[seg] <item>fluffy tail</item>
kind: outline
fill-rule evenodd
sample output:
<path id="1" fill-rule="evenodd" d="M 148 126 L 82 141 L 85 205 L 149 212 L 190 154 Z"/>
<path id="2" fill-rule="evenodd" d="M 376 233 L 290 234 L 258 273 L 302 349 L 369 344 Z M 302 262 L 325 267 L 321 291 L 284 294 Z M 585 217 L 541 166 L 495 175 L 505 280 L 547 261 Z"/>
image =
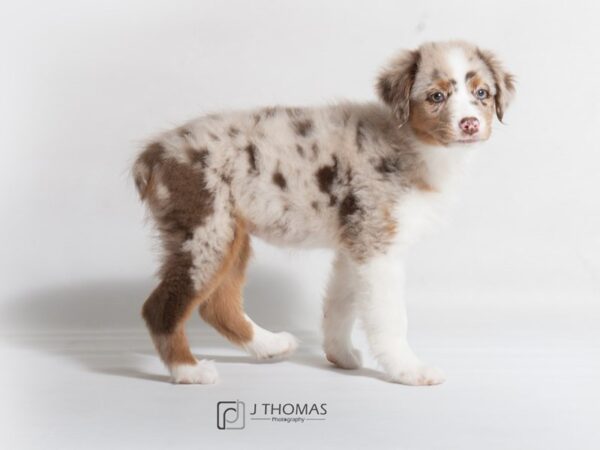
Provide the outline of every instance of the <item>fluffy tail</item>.
<path id="1" fill-rule="evenodd" d="M 132 170 L 133 177 L 139 194 L 142 200 L 146 199 L 152 189 L 153 181 L 153 175 L 157 166 L 163 159 L 165 150 L 162 144 L 158 143 L 152 143 L 146 147 L 144 151 L 139 155 L 134 164 Z"/>

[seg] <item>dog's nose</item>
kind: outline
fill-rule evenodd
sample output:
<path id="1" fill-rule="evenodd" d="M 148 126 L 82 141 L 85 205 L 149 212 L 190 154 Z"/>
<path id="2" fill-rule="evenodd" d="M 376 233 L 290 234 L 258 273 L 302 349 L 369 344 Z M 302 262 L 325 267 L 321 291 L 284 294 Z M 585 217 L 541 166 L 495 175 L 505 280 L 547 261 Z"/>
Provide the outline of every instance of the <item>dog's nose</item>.
<path id="1" fill-rule="evenodd" d="M 461 130 L 465 133 L 469 135 L 473 135 L 479 131 L 479 121 L 477 118 L 473 117 L 466 117 L 461 120 L 459 125 Z"/>

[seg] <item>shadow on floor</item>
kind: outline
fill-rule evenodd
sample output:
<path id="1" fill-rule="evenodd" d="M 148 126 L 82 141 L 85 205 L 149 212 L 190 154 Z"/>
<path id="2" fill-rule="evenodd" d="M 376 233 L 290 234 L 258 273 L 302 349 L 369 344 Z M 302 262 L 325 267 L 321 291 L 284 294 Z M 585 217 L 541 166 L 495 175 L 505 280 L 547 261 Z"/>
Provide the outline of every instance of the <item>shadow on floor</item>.
<path id="1" fill-rule="evenodd" d="M 2 309 L 2 321 L 10 325 L 7 336 L 20 346 L 65 358 L 90 371 L 103 374 L 162 382 L 169 381 L 168 375 L 148 373 L 139 368 L 141 358 L 156 357 L 139 312 L 144 301 L 156 283 L 151 279 L 117 280 L 96 281 L 78 285 L 47 288 L 22 296 Z M 258 323 L 274 331 L 304 329 L 307 317 L 319 317 L 320 311 L 311 311 L 310 305 L 302 302 L 297 284 L 282 273 L 262 272 L 256 269 L 251 271 L 245 291 L 245 304 L 247 313 Z M 206 345 L 213 349 L 224 349 L 223 354 L 203 354 L 197 356 L 215 360 L 217 364 L 268 364 L 276 361 L 257 361 L 248 356 L 227 355 L 233 346 L 196 317 L 191 320 L 188 329 L 192 346 L 196 349 Z M 305 347 L 292 357 L 291 362 L 323 370 L 335 371 L 346 374 L 379 377 L 377 372 L 366 369 L 351 372 L 337 369 L 328 363 L 320 352 L 317 337 L 313 336 L 310 342 L 305 342 Z M 112 363 L 107 367 L 106 358 L 102 359 L 103 355 L 112 355 Z M 202 334 L 201 341 L 197 336 L 198 329 Z"/>
<path id="2" fill-rule="evenodd" d="M 151 278 L 129 280 L 104 280 L 64 286 L 53 286 L 25 294 L 2 307 L 2 323 L 6 323 L 5 329 L 30 332 L 65 332 L 87 330 L 106 332 L 114 330 L 145 330 L 140 314 L 142 304 L 157 283 Z M 306 317 L 320 317 L 301 297 L 302 291 L 296 282 L 283 272 L 274 273 L 272 269 L 266 269 L 259 266 L 250 269 L 244 292 L 245 310 L 254 321 L 267 328 L 286 330 L 296 329 L 306 323 Z M 191 320 L 195 325 L 199 321 Z"/>

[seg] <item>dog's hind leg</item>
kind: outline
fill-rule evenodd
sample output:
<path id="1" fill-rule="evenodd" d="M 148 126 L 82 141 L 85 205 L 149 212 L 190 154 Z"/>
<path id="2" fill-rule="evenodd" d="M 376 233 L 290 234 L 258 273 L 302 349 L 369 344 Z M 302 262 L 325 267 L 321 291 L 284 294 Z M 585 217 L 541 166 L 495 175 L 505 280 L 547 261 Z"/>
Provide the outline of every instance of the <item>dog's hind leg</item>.
<path id="1" fill-rule="evenodd" d="M 145 302 L 142 313 L 157 350 L 176 383 L 214 383 L 218 377 L 212 361 L 198 361 L 191 352 L 185 333 L 184 325 L 193 310 L 210 297 L 230 270 L 240 252 L 246 235 L 238 231 L 239 226 L 231 211 L 227 192 L 208 189 L 203 172 L 192 166 L 168 156 L 160 143 L 152 144 L 140 155 L 134 167 L 134 173 L 141 196 L 147 203 L 161 235 L 165 255 L 160 273 L 161 281 Z"/>
<path id="2" fill-rule="evenodd" d="M 184 242 L 181 250 L 170 254 L 165 261 L 162 272 L 162 280 L 143 306 L 143 315 L 160 356 L 170 370 L 174 383 L 214 383 L 218 375 L 211 361 L 199 361 L 191 354 L 183 326 L 193 310 L 211 300 L 228 285 L 232 272 L 237 265 L 247 238 L 242 226 L 236 220 L 232 227 L 232 239 L 221 241 L 217 238 L 209 239 L 214 228 L 214 221 L 208 221 L 206 225 L 197 229 L 189 240 Z M 242 336 L 252 337 L 250 324 L 229 324 Z M 221 231 L 230 226 L 221 220 L 220 227 Z"/>
<path id="3" fill-rule="evenodd" d="M 290 334 L 285 332 L 273 333 L 260 327 L 244 314 L 242 293 L 247 263 L 251 253 L 249 237 L 242 226 L 238 226 L 237 231 L 240 241 L 240 249 L 234 259 L 230 269 L 223 277 L 219 285 L 208 299 L 200 305 L 200 316 L 231 342 L 242 347 L 254 356 L 260 359 L 282 357 L 290 354 L 297 348 L 297 340 Z"/>

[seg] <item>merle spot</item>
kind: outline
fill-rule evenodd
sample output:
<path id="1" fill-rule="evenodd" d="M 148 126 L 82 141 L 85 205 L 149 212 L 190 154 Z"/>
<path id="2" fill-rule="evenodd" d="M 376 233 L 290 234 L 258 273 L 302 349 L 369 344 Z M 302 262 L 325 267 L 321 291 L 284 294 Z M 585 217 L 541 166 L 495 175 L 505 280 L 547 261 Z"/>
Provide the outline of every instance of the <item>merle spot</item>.
<path id="1" fill-rule="evenodd" d="M 338 162 L 337 157 L 333 154 L 333 164 L 331 165 L 323 166 L 317 170 L 316 174 L 317 181 L 320 191 L 330 196 L 330 205 L 334 205 L 337 201 L 337 197 L 332 193 L 333 186 L 338 174 Z"/>
<path id="2" fill-rule="evenodd" d="M 258 170 L 256 156 L 257 149 L 255 145 L 253 143 L 249 143 L 243 150 L 247 153 L 249 166 L 249 173 L 253 173 L 258 174 Z"/>
<path id="3" fill-rule="evenodd" d="M 285 178 L 281 172 L 277 171 L 273 175 L 272 179 L 274 183 L 275 184 L 282 190 L 286 190 L 287 186 L 287 182 Z"/>
<path id="4" fill-rule="evenodd" d="M 207 168 L 207 159 L 209 155 L 208 148 L 203 147 L 198 150 L 195 150 L 191 148 L 187 149 L 188 156 L 192 165 L 199 164 L 203 168 Z"/>
<path id="5" fill-rule="evenodd" d="M 296 119 L 291 122 L 295 132 L 300 136 L 305 137 L 312 131 L 313 125 L 312 120 L 308 119 Z"/>
<path id="6" fill-rule="evenodd" d="M 356 213 L 359 209 L 358 203 L 356 198 L 352 192 L 349 192 L 344 198 L 341 203 L 339 209 L 339 213 L 340 223 L 344 226 L 348 221 L 349 217 Z"/>
<path id="7" fill-rule="evenodd" d="M 378 164 L 374 167 L 379 173 L 387 175 L 401 170 L 401 164 L 399 159 L 395 159 L 390 157 L 380 157 Z"/>

